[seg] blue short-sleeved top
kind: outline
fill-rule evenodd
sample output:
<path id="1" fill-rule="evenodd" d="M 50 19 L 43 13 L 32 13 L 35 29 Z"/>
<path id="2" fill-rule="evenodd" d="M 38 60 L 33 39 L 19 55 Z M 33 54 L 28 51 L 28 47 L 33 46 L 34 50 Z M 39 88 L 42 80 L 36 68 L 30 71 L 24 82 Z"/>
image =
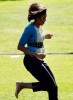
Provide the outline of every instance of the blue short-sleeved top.
<path id="1" fill-rule="evenodd" d="M 29 43 L 32 43 L 37 42 L 38 38 L 37 40 L 38 33 L 34 24 L 35 23 L 30 23 L 24 30 L 24 31 L 19 41 L 18 45 L 25 45 Z M 29 46 L 27 46 L 27 49 L 31 51 L 36 52 L 38 48 Z M 41 42 L 40 40 L 39 42 Z"/>

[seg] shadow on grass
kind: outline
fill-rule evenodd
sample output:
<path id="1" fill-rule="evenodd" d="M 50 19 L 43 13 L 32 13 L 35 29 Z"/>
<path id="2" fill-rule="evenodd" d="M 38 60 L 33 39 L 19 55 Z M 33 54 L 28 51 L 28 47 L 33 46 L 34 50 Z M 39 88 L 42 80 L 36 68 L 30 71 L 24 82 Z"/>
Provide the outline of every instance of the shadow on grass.
<path id="1" fill-rule="evenodd" d="M 68 52 L 70 53 L 44 53 L 47 55 L 73 55 L 73 52 Z M 22 53 L 18 54 L 12 53 L 8 53 L 10 54 L 4 53 L 6 54 L 0 54 L 1 55 L 25 55 Z"/>

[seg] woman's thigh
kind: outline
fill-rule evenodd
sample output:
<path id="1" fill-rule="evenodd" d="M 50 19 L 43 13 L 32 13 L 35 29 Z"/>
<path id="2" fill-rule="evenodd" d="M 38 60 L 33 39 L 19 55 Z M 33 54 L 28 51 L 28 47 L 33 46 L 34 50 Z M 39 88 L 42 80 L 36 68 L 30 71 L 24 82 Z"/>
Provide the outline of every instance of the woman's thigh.
<path id="1" fill-rule="evenodd" d="M 26 57 L 25 56 L 24 63 L 24 64 L 27 70 L 39 81 L 47 83 L 51 85 L 54 85 L 55 83 L 55 82 L 50 72 L 49 71 L 41 61 L 34 57 L 28 57 L 30 56 Z M 28 58 L 29 58 L 29 59 L 28 60 Z"/>
<path id="2" fill-rule="evenodd" d="M 48 71 L 51 75 L 55 82 L 56 82 L 54 75 L 51 70 L 47 63 L 43 62 L 44 65 Z"/>

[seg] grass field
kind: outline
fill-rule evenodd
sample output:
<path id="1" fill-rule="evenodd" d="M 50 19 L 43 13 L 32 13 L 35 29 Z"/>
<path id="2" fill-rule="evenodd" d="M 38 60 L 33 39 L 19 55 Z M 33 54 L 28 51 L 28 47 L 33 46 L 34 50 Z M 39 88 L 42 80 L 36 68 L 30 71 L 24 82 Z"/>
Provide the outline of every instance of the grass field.
<path id="1" fill-rule="evenodd" d="M 23 57 L 23 55 L 22 55 L 18 57 L 14 57 L 12 54 L 23 54 L 17 50 L 17 47 L 18 41 L 24 29 L 28 23 L 27 19 L 28 9 L 31 2 L 38 1 L 38 2 L 43 4 L 48 8 L 47 13 L 47 20 L 44 26 L 43 26 L 45 34 L 50 32 L 54 35 L 52 39 L 50 40 L 46 40 L 44 41 L 45 47 L 45 52 L 52 53 L 73 53 L 73 0 L 49 0 L 47 3 L 47 0 L 25 0 L 21 1 L 1 1 L 0 4 L 0 69 L 0 100 L 16 100 L 15 95 L 14 97 L 15 88 L 15 84 L 16 80 L 24 81 L 24 82 L 28 81 L 27 82 L 37 81 L 25 68 L 22 63 Z M 53 55 L 48 55 L 45 59 L 46 63 L 47 62 L 54 74 L 55 75 L 59 90 L 59 100 L 73 100 L 73 55 L 55 55 L 51 54 Z M 47 100 L 48 97 L 47 92 L 42 92 L 44 91 L 34 93 L 30 90 L 26 89 L 21 92 L 19 96 L 19 100 L 39 100 L 40 98 L 43 100 Z M 4 55 L 6 54 L 10 54 L 11 55 Z"/>
<path id="2" fill-rule="evenodd" d="M 48 8 L 47 13 L 47 20 L 44 26 L 43 25 L 44 29 L 44 32 L 45 34 L 50 32 L 51 33 L 53 34 L 53 37 L 51 41 L 50 40 L 46 41 L 45 42 L 46 45 L 45 45 L 47 52 L 62 52 L 66 53 L 69 52 L 73 52 L 73 32 L 72 34 L 73 30 L 73 1 L 71 0 L 63 0 L 65 1 L 57 0 L 49 0 L 47 4 L 47 0 L 43 1 L 44 0 L 36 0 L 39 2 L 43 4 Z M 1 33 L 0 38 L 0 54 L 13 53 L 19 53 L 16 48 L 17 46 L 18 41 L 24 29 L 28 23 L 27 18 L 28 13 L 28 9 L 30 4 L 29 0 L 23 0 L 25 1 L 10 1 L 0 2 L 0 35 Z M 32 2 L 34 2 L 34 0 L 30 0 Z"/>
<path id="3" fill-rule="evenodd" d="M 18 58 L 13 58 L 13 56 L 1 56 L 0 59 L 0 68 L 1 66 L 0 75 L 0 100 L 16 100 L 15 95 L 14 97 L 15 88 L 15 84 L 16 80 L 22 81 L 25 82 L 30 82 L 37 81 L 32 75 L 28 72 L 27 71 L 24 67 L 22 63 L 23 56 L 21 56 Z M 67 56 L 60 55 L 56 56 L 58 55 L 52 56 L 54 55 L 50 55 L 48 56 L 47 56 L 45 60 L 49 65 L 54 74 L 55 75 L 59 90 L 59 100 L 73 100 L 73 56 L 69 55 L 70 56 L 65 55 Z M 39 92 L 33 93 L 32 90 L 29 90 L 28 89 L 21 91 L 21 92 L 19 96 L 19 100 L 39 100 L 41 98 L 43 100 L 47 100 L 48 97 L 47 92 Z"/>

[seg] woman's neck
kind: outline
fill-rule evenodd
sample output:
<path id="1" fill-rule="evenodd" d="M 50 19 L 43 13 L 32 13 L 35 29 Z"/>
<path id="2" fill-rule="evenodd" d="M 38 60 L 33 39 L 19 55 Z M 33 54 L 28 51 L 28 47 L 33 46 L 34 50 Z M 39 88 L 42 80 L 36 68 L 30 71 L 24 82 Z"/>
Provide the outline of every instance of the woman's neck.
<path id="1" fill-rule="evenodd" d="M 38 28 L 41 26 L 35 21 L 34 20 L 34 25 Z"/>

